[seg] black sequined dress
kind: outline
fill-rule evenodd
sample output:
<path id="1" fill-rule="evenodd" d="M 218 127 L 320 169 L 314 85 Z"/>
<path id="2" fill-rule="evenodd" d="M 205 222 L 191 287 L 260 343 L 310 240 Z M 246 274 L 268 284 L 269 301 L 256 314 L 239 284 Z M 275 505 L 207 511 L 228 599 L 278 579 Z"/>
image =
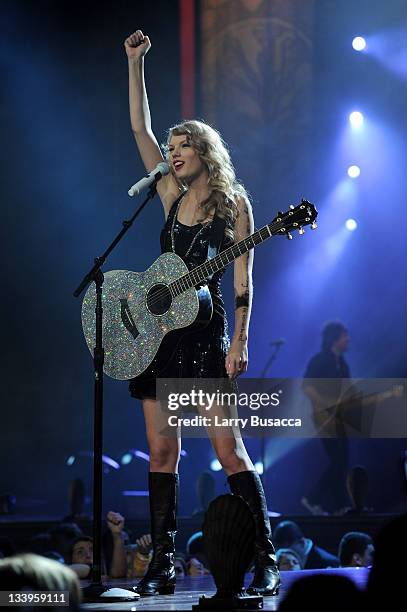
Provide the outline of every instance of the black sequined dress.
<path id="1" fill-rule="evenodd" d="M 207 282 L 213 302 L 213 315 L 207 326 L 203 329 L 185 334 L 180 341 L 172 358 L 159 374 L 160 378 L 227 378 L 225 366 L 225 360 L 230 344 L 228 332 L 228 323 L 220 287 L 220 282 L 225 270 L 220 270 Z M 183 259 L 190 270 L 205 262 L 208 257 L 208 246 L 211 234 L 212 223 L 189 226 L 182 224 L 176 217 L 177 209 L 182 195 L 172 205 L 160 237 L 161 247 L 161 252 L 173 252 L 171 234 L 174 221 L 174 229 L 173 233 L 175 252 Z M 142 375 L 131 380 L 129 384 L 129 389 L 132 396 L 139 399 L 156 397 L 156 378 L 146 378 Z M 232 240 L 225 235 L 218 251 L 223 250 L 232 244 Z M 185 256 L 194 238 L 199 233 L 190 252 Z"/>

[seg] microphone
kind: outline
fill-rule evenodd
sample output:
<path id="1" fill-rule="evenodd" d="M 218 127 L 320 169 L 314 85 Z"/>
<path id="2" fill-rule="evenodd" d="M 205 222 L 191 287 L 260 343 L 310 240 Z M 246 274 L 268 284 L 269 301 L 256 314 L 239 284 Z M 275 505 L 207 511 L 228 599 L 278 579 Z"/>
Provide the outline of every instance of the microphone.
<path id="1" fill-rule="evenodd" d="M 284 338 L 279 338 L 281 339 L 277 339 L 270 342 L 270 346 L 281 346 L 285 344 L 286 343 L 286 339 Z"/>
<path id="2" fill-rule="evenodd" d="M 128 195 L 132 197 L 141 193 L 145 189 L 146 189 L 166 175 L 170 173 L 170 165 L 166 162 L 160 162 L 153 171 L 152 171 L 145 177 L 140 180 L 135 184 L 128 190 Z"/>

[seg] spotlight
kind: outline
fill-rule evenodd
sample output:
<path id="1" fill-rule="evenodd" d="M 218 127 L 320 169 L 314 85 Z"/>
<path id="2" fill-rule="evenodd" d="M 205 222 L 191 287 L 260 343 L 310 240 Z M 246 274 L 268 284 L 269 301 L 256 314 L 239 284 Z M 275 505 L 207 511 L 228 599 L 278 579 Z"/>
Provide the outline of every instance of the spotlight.
<path id="1" fill-rule="evenodd" d="M 132 461 L 133 457 L 133 455 L 129 453 L 127 453 L 123 455 L 121 459 L 121 464 L 123 465 L 127 465 Z"/>
<path id="2" fill-rule="evenodd" d="M 358 177 L 359 177 L 360 173 L 361 172 L 359 167 L 355 165 L 353 165 L 349 167 L 347 172 L 349 177 L 354 179 Z"/>
<path id="3" fill-rule="evenodd" d="M 255 469 L 259 475 L 262 475 L 264 471 L 263 463 L 260 461 L 259 461 L 254 464 Z"/>
<path id="4" fill-rule="evenodd" d="M 355 111 L 350 113 L 349 118 L 350 123 L 354 128 L 358 128 L 362 127 L 364 121 L 364 117 L 362 113 L 358 111 Z"/>
<path id="5" fill-rule="evenodd" d="M 353 39 L 352 44 L 353 49 L 360 52 L 366 49 L 366 41 L 363 37 L 359 36 L 358 36 Z"/>
<path id="6" fill-rule="evenodd" d="M 349 231 L 353 231 L 357 229 L 357 224 L 356 220 L 352 219 L 348 219 L 345 224 L 347 230 L 348 229 Z"/>
<path id="7" fill-rule="evenodd" d="M 210 464 L 210 469 L 213 471 L 220 471 L 222 468 L 222 466 L 218 460 L 219 459 L 213 459 Z"/>

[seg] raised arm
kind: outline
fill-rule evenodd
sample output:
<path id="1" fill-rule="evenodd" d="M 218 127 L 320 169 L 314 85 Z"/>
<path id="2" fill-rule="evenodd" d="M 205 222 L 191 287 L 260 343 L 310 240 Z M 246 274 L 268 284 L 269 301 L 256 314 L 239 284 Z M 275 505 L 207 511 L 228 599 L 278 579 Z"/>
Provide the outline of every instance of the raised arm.
<path id="1" fill-rule="evenodd" d="M 150 113 L 144 75 L 144 59 L 151 46 L 149 36 L 144 36 L 141 30 L 137 30 L 125 40 L 124 44 L 128 58 L 129 80 L 129 97 L 131 126 L 143 162 L 148 172 L 152 171 L 163 158 L 159 145 L 152 130 Z M 157 184 L 157 189 L 166 213 L 179 193 L 178 186 L 173 176 L 169 174 L 161 179 Z"/>
<path id="2" fill-rule="evenodd" d="M 252 272 L 254 253 L 252 249 L 236 259 L 234 265 L 235 318 L 234 332 L 229 352 L 226 361 L 226 369 L 230 377 L 236 376 L 246 371 L 248 366 L 248 337 L 253 293 Z M 238 203 L 239 214 L 235 224 L 235 241 L 238 242 L 254 232 L 254 223 L 252 209 L 250 202 L 245 198 L 239 198 Z"/>

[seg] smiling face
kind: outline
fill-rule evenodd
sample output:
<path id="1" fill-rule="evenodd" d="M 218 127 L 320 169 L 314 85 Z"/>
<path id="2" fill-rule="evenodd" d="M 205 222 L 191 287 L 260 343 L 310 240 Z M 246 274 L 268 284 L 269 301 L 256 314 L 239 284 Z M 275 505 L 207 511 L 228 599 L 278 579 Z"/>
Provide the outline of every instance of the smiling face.
<path id="1" fill-rule="evenodd" d="M 187 135 L 173 135 L 169 141 L 168 150 L 168 160 L 174 173 L 179 180 L 184 183 L 189 184 L 195 180 L 203 174 L 207 174 L 207 168 L 200 158 L 198 153 L 194 148 L 190 142 Z"/>

